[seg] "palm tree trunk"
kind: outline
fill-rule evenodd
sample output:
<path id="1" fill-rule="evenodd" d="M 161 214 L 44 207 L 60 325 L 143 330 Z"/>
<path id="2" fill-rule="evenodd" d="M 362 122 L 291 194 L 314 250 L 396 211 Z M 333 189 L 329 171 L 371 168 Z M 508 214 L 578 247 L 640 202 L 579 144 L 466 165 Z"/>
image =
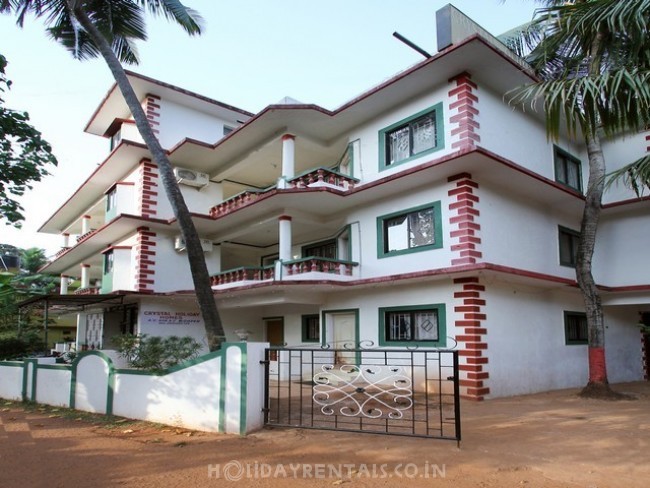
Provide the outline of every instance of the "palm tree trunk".
<path id="1" fill-rule="evenodd" d="M 576 276 L 578 284 L 582 292 L 587 318 L 588 340 L 588 356 L 589 378 L 587 384 L 580 394 L 584 396 L 608 396 L 614 393 L 609 388 L 606 368 L 604 316 L 600 294 L 592 274 L 592 263 L 604 189 L 605 163 L 599 132 L 599 127 L 594 127 L 585 135 L 589 165 L 589 175 L 581 226 L 581 233 L 576 262 Z M 599 51 L 603 36 L 603 32 L 598 32 L 591 44 L 590 57 L 589 76 L 596 76 L 600 74 L 600 62 Z"/>
<path id="2" fill-rule="evenodd" d="M 609 389 L 606 369 L 605 352 L 604 317 L 601 300 L 592 272 L 592 260 L 594 252 L 597 231 L 601 210 L 601 204 L 604 187 L 605 163 L 600 140 L 598 134 L 591 134 L 586 137 L 589 162 L 589 178 L 581 226 L 580 243 L 577 254 L 576 273 L 578 284 L 582 292 L 586 310 L 588 331 L 589 371 L 589 379 L 586 388 L 590 391 Z"/>
<path id="3" fill-rule="evenodd" d="M 92 39 L 106 62 L 130 110 L 140 134 L 151 153 L 153 160 L 158 167 L 163 185 L 184 239 L 198 304 L 204 321 L 209 349 L 212 351 L 218 349 L 225 336 L 223 327 L 210 284 L 210 279 L 199 237 L 186 204 L 174 175 L 172 166 L 151 127 L 123 68 L 106 39 L 96 27 L 87 15 L 81 2 L 66 0 L 70 13 Z"/>

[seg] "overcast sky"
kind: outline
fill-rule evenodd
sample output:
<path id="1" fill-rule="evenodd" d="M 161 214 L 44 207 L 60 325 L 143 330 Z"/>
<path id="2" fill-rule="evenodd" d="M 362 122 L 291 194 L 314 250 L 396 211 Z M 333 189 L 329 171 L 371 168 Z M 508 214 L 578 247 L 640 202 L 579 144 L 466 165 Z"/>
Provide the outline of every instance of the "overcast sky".
<path id="1" fill-rule="evenodd" d="M 139 46 L 141 64 L 130 69 L 255 113 L 285 96 L 333 109 L 423 58 L 391 36 L 395 30 L 431 53 L 435 52 L 435 11 L 450 2 L 441 0 L 323 0 L 186 0 L 185 4 L 200 12 L 204 19 L 205 32 L 202 36 L 190 38 L 179 28 L 168 23 L 162 18 L 148 19 L 149 41 Z M 0 51 L 9 61 L 7 74 L 14 84 L 5 98 L 7 107 L 28 111 L 32 122 L 52 145 L 60 165 L 21 200 L 27 217 L 22 230 L 16 230 L 0 221 L 0 242 L 22 247 L 42 247 L 50 254 L 58 251 L 61 237 L 35 233 L 43 223 L 89 175 L 108 153 L 108 140 L 83 133 L 83 128 L 114 80 L 102 60 L 78 62 L 46 36 L 41 22 L 30 18 L 23 29 L 16 27 L 13 17 L 0 15 Z M 493 34 L 500 34 L 531 19 L 537 4 L 532 0 L 455 0 L 453 4 Z"/>

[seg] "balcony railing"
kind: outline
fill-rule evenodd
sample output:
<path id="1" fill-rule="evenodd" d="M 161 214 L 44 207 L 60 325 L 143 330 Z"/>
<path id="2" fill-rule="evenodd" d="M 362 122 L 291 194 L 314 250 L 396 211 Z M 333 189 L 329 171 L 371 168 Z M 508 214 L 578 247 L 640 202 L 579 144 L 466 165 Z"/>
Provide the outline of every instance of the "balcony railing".
<path id="1" fill-rule="evenodd" d="M 321 257 L 314 257 L 312 256 L 290 261 L 283 262 L 287 275 L 296 275 L 314 272 L 333 274 L 341 276 L 351 276 L 354 267 L 359 265 L 355 262 Z"/>
<path id="2" fill-rule="evenodd" d="M 343 190 L 352 189 L 359 180 L 327 168 L 317 168 L 297 176 L 288 181 L 291 188 L 306 188 L 317 184 L 330 186 Z"/>
<path id="3" fill-rule="evenodd" d="M 77 235 L 76 241 L 77 243 L 94 233 L 97 230 L 95 229 L 91 229 L 91 230 L 85 233 L 78 236 Z"/>
<path id="4" fill-rule="evenodd" d="M 211 285 L 216 286 L 246 281 L 256 281 L 273 280 L 275 277 L 275 268 L 273 264 L 268 266 L 258 267 L 243 267 L 225 271 L 211 277 Z"/>
<path id="5" fill-rule="evenodd" d="M 55 253 L 55 258 L 57 258 L 61 256 L 63 254 L 71 248 L 69 247 L 62 247 L 60 250 Z"/>
<path id="6" fill-rule="evenodd" d="M 288 181 L 289 188 L 294 189 L 305 189 L 317 186 L 325 186 L 345 191 L 354 187 L 360 180 L 342 174 L 330 169 L 324 168 L 316 168 L 295 177 Z M 264 194 L 277 189 L 276 185 L 260 190 L 247 190 L 235 195 L 210 209 L 210 216 L 214 218 L 220 217 L 254 202 L 260 198 Z"/>
<path id="7" fill-rule="evenodd" d="M 100 289 L 95 287 L 89 287 L 87 288 L 80 288 L 74 291 L 74 295 L 93 295 L 98 294 L 100 293 Z"/>
<path id="8" fill-rule="evenodd" d="M 276 186 L 261 190 L 247 190 L 235 195 L 210 209 L 210 216 L 216 218 L 229 213 L 234 210 L 245 206 L 255 201 L 263 194 L 275 188 Z"/>

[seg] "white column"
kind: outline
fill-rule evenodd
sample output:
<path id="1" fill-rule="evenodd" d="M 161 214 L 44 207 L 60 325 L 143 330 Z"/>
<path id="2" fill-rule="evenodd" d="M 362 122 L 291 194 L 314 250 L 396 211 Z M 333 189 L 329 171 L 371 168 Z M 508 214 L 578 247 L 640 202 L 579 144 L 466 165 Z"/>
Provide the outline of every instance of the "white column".
<path id="1" fill-rule="evenodd" d="M 282 136 L 282 175 L 278 183 L 279 188 L 287 188 L 286 182 L 295 176 L 295 136 L 291 134 L 286 134 Z"/>
<path id="2" fill-rule="evenodd" d="M 62 233 L 63 241 L 62 247 L 64 248 L 68 248 L 69 246 L 69 233 Z"/>
<path id="3" fill-rule="evenodd" d="M 292 238 L 291 217 L 287 215 L 282 215 L 278 218 L 279 224 L 279 259 L 282 261 L 287 261 L 292 259 L 291 251 L 292 245 Z"/>
<path id="4" fill-rule="evenodd" d="M 82 219 L 82 229 L 81 234 L 83 235 L 90 231 L 90 222 L 91 216 L 87 215 L 84 215 Z"/>
<path id="5" fill-rule="evenodd" d="M 80 288 L 84 289 L 90 287 L 90 265 L 85 264 L 81 264 L 81 283 Z"/>
<path id="6" fill-rule="evenodd" d="M 64 295 L 68 294 L 68 276 L 63 274 L 61 274 L 60 279 L 60 295 Z"/>

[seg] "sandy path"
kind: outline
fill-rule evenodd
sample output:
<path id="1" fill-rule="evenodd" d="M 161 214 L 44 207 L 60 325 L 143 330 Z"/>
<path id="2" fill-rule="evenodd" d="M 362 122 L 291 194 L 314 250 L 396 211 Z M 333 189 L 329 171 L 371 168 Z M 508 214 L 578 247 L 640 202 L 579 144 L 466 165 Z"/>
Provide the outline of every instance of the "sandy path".
<path id="1" fill-rule="evenodd" d="M 650 487 L 650 383 L 616 385 L 616 390 L 634 393 L 636 401 L 608 402 L 580 399 L 570 390 L 476 403 L 462 403 L 463 440 L 460 450 L 454 442 L 390 436 L 290 429 L 265 430 L 244 438 L 188 431 L 138 422 L 103 423 L 100 419 L 81 419 L 51 408 L 27 408 L 0 400 L 0 487 L 95 487 L 112 486 L 147 487 L 258 486 L 262 487 L 309 486 L 391 487 L 395 486 L 424 487 L 437 486 L 472 487 Z"/>

